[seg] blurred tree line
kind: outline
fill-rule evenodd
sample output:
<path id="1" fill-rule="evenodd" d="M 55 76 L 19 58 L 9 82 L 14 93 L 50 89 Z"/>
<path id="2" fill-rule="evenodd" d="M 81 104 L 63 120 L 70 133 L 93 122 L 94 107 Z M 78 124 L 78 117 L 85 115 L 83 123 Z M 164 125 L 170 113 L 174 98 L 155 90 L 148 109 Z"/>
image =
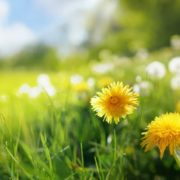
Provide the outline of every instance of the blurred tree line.
<path id="1" fill-rule="evenodd" d="M 3 62 L 3 57 L 0 61 L 0 68 L 7 69 L 5 68 L 12 69 L 10 68 L 16 69 L 37 70 L 41 69 L 46 70 L 59 70 L 59 58 L 55 49 L 46 45 L 42 44 L 38 44 L 31 47 L 27 47 L 20 52 L 13 56 L 6 58 Z"/>
<path id="2" fill-rule="evenodd" d="M 122 53 L 126 55 L 128 54 L 130 55 L 136 52 L 141 48 L 146 48 L 150 50 L 150 51 L 158 49 L 162 47 L 170 45 L 170 39 L 172 35 L 180 34 L 180 0 L 119 0 L 119 5 L 114 19 L 109 26 L 109 30 L 104 37 L 103 42 L 97 45 L 95 49 L 92 48 L 92 52 L 95 54 L 101 49 L 109 49 L 113 52 L 118 53 Z"/>

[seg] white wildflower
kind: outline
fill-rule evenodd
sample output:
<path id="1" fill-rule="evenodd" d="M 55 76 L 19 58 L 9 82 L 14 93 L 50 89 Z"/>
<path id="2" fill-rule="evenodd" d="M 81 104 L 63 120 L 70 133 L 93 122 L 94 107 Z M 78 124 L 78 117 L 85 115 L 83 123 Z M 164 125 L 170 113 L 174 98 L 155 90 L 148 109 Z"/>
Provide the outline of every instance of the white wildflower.
<path id="1" fill-rule="evenodd" d="M 112 135 L 109 135 L 107 138 L 107 144 L 111 144 L 112 140 Z"/>
<path id="2" fill-rule="evenodd" d="M 41 90 L 43 90 L 50 96 L 54 96 L 56 94 L 56 90 L 51 84 L 50 86 L 46 86 Z"/>
<path id="3" fill-rule="evenodd" d="M 148 95 L 152 89 L 152 84 L 148 81 L 144 81 L 137 83 L 133 86 L 133 90 L 137 93 L 144 95 Z"/>
<path id="4" fill-rule="evenodd" d="M 171 88 L 174 90 L 180 90 L 180 75 L 178 75 L 174 76 L 171 80 Z"/>
<path id="5" fill-rule="evenodd" d="M 30 98 L 38 98 L 36 97 L 40 96 L 41 92 L 42 94 L 42 89 L 39 87 L 32 87 L 27 93 Z"/>
<path id="6" fill-rule="evenodd" d="M 111 63 L 100 63 L 102 64 L 97 64 L 92 67 L 92 71 L 99 74 L 103 74 L 108 72 L 112 70 L 114 67 L 115 66 Z"/>
<path id="7" fill-rule="evenodd" d="M 180 56 L 178 57 L 174 57 L 169 63 L 169 68 L 170 72 L 175 73 L 179 73 L 180 75 Z"/>
<path id="8" fill-rule="evenodd" d="M 164 64 L 161 63 L 157 61 L 155 61 L 151 63 L 146 67 L 146 71 L 149 76 L 154 79 L 160 79 L 164 77 L 166 73 L 166 70 Z"/>
<path id="9" fill-rule="evenodd" d="M 72 75 L 70 79 L 71 83 L 74 85 L 81 83 L 83 81 L 83 77 L 81 75 L 75 74 L 76 75 Z"/>
<path id="10" fill-rule="evenodd" d="M 87 83 L 90 88 L 93 88 L 95 84 L 95 82 L 94 78 L 88 78 Z"/>
<path id="11" fill-rule="evenodd" d="M 40 74 L 37 78 L 37 80 L 38 86 L 45 87 L 45 86 L 49 86 L 51 84 L 49 76 L 46 74 Z"/>
<path id="12" fill-rule="evenodd" d="M 39 88 L 41 92 L 45 92 L 50 96 L 54 96 L 56 94 L 56 90 L 51 83 L 49 76 L 46 74 L 40 74 L 37 79 L 38 87 Z"/>
<path id="13" fill-rule="evenodd" d="M 23 84 L 22 84 L 17 93 L 17 95 L 25 94 L 29 92 L 31 88 L 27 83 Z"/>

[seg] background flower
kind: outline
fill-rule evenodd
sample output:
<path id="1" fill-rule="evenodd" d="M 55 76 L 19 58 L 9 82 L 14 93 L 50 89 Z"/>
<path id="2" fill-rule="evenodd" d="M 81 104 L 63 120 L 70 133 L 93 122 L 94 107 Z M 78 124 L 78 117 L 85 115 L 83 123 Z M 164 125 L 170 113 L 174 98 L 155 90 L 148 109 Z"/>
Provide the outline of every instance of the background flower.
<path id="1" fill-rule="evenodd" d="M 174 57 L 169 63 L 169 68 L 170 72 L 175 73 L 180 73 L 180 57 Z"/>
<path id="2" fill-rule="evenodd" d="M 166 70 L 164 64 L 162 64 L 162 63 L 158 61 L 153 61 L 155 62 L 152 62 L 149 64 L 148 65 L 146 68 L 146 71 L 149 76 L 154 79 L 160 79 L 164 77 L 166 73 Z"/>
<path id="3" fill-rule="evenodd" d="M 174 90 L 179 90 L 180 88 L 180 75 L 175 75 L 171 80 L 171 88 Z"/>

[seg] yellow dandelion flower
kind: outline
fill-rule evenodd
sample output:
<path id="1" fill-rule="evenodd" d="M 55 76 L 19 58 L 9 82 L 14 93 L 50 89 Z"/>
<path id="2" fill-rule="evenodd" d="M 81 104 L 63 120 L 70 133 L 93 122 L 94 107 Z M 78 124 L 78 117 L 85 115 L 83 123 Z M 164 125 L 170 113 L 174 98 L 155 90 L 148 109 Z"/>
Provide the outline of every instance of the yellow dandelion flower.
<path id="1" fill-rule="evenodd" d="M 130 87 L 128 85 L 124 86 L 122 82 L 120 82 L 114 83 L 116 82 L 112 83 L 109 86 L 102 89 L 102 92 L 98 92 L 96 96 L 91 99 L 91 104 L 94 111 L 96 111 L 98 116 L 100 117 L 104 117 L 104 118 L 108 123 L 112 123 L 113 119 L 117 125 L 118 121 L 119 123 L 120 118 L 132 113 L 138 104 L 138 94 L 134 93 Z"/>
<path id="2" fill-rule="evenodd" d="M 143 147 L 145 147 L 145 151 L 146 151 L 150 150 L 153 146 L 157 146 L 159 148 L 160 152 L 160 156 L 162 159 L 166 147 L 169 147 L 170 154 L 173 155 L 174 155 L 174 153 L 175 149 L 180 147 L 180 114 L 176 113 L 168 113 L 155 118 L 155 120 L 150 123 L 147 127 L 147 131 L 143 133 L 144 135 L 141 145 Z"/>

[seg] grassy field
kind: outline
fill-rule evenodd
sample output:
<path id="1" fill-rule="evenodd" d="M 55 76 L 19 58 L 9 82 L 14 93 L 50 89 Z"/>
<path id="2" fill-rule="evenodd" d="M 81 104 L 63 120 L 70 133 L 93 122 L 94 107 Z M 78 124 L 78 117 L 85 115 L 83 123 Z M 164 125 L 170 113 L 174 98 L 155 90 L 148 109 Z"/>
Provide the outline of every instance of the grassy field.
<path id="1" fill-rule="evenodd" d="M 6 71 L 0 71 L 0 179 L 4 180 L 9 179 L 15 180 L 26 179 L 38 180 L 79 179 L 107 179 L 111 180 L 116 179 L 151 179 L 160 180 L 171 179 L 178 180 L 180 174 L 180 170 L 172 156 L 166 151 L 162 160 L 160 159 L 158 150 L 155 148 L 146 153 L 140 146 L 142 136 L 141 134 L 144 130 L 149 122 L 159 115 L 168 112 L 177 112 L 176 105 L 180 98 L 180 89 L 174 90 L 171 86 L 171 80 L 174 75 L 168 71 L 168 64 L 171 58 L 179 54 L 170 50 L 164 50 L 150 55 L 149 58 L 145 59 L 138 57 L 130 58 L 111 55 L 110 57 L 87 63 L 77 64 L 74 61 L 73 68 L 67 69 L 68 63 L 58 72 L 27 72 L 22 70 Z M 135 89 L 140 88 L 139 106 L 134 113 L 121 120 L 119 124 L 108 124 L 101 118 L 97 117 L 90 104 L 90 99 L 99 91 L 110 83 L 116 81 L 121 81 L 131 86 Z M 160 78 L 151 78 L 145 70 L 149 63 L 156 60 L 162 62 L 166 69 L 166 74 Z M 54 90 L 52 94 L 41 87 L 41 93 L 28 94 L 28 91 L 21 88 L 23 84 L 28 84 L 30 88 L 39 86 L 43 84 L 46 79 Z M 146 86 L 141 86 L 142 82 L 146 82 Z M 38 76 L 41 75 L 41 80 L 37 81 Z"/>

